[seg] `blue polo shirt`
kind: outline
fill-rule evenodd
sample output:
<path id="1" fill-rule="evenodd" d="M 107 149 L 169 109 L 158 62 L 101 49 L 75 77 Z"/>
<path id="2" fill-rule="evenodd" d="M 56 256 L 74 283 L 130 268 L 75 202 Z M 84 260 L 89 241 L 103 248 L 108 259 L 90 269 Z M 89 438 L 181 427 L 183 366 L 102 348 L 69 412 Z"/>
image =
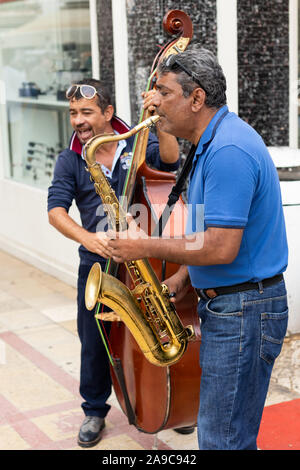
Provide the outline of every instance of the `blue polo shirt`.
<path id="1" fill-rule="evenodd" d="M 279 179 L 275 166 L 262 139 L 254 129 L 232 112 L 228 112 L 228 108 L 224 105 L 213 117 L 199 141 L 193 162 L 188 193 L 189 213 L 186 234 L 201 230 L 201 223 L 204 231 L 209 227 L 241 228 L 244 230 L 239 252 L 235 260 L 230 264 L 203 266 L 188 266 L 193 287 L 206 288 L 232 285 L 248 281 L 255 282 L 268 278 L 285 271 L 288 260 L 288 250 Z M 198 216 L 197 224 L 192 216 L 197 212 Z M 220 122 L 220 116 L 227 113 Z M 199 223 L 199 214 L 203 216 Z"/>

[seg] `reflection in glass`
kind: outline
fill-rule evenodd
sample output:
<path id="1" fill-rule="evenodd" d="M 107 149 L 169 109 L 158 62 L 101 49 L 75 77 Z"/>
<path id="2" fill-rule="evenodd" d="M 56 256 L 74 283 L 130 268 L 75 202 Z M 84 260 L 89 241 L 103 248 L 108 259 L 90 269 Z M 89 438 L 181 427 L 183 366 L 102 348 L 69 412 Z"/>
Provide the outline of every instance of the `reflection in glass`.
<path id="1" fill-rule="evenodd" d="M 297 39 L 298 49 L 298 80 L 297 89 L 298 109 L 298 148 L 300 148 L 300 75 L 299 77 L 300 71 L 300 5 L 298 1 L 298 35 Z"/>
<path id="2" fill-rule="evenodd" d="M 65 99 L 65 90 L 71 83 L 91 76 L 91 54 L 89 4 L 88 0 L 21 0 L 0 3 L 0 80 L 4 83 L 5 97 L 5 118 L 7 125 L 9 160 L 9 177 L 39 187 L 46 188 L 51 180 L 56 156 L 59 151 L 67 146 L 71 132 L 68 113 L 68 103 Z"/>

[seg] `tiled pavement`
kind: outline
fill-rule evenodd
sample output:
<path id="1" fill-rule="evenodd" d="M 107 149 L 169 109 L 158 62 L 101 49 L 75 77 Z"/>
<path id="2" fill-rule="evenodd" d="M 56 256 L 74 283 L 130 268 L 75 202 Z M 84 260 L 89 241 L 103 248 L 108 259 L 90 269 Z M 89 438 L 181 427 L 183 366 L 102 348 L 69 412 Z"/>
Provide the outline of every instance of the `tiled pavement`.
<path id="1" fill-rule="evenodd" d="M 76 330 L 76 293 L 75 289 L 4 252 L 0 252 L 0 445 L 0 450 L 46 449 L 57 450 L 72 450 L 81 449 L 77 444 L 77 435 L 83 416 L 80 405 L 81 399 L 78 392 L 79 362 L 79 354 L 80 348 Z M 112 407 L 107 417 L 103 439 L 91 450 L 152 450 L 155 445 L 157 449 L 196 450 L 197 446 L 196 432 L 191 435 L 180 435 L 171 430 L 162 431 L 155 436 L 138 432 L 134 426 L 128 425 L 126 417 L 121 412 L 114 394 L 110 399 Z M 283 351 L 275 366 L 267 401 L 267 406 L 300 397 L 300 339 L 292 338 L 284 343 Z"/>

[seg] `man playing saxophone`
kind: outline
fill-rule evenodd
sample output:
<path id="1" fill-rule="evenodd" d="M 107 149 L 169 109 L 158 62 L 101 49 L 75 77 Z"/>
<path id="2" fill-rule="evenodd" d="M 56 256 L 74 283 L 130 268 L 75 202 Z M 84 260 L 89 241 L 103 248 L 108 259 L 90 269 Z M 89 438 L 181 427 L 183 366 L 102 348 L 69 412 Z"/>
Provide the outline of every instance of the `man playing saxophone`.
<path id="1" fill-rule="evenodd" d="M 283 276 L 288 260 L 288 248 L 278 174 L 265 144 L 257 132 L 235 114 L 229 111 L 226 102 L 226 82 L 223 72 L 214 55 L 206 49 L 194 46 L 179 54 L 167 57 L 158 67 L 157 92 L 152 101 L 160 118 L 157 126 L 175 136 L 186 139 L 196 146 L 188 189 L 189 213 L 185 236 L 180 239 L 147 237 L 144 233 L 138 239 L 134 219 L 128 218 L 129 229 L 122 234 L 114 233 L 106 246 L 115 263 L 127 262 L 146 257 L 162 259 L 182 265 L 175 275 L 164 282 L 176 299 L 190 282 L 199 295 L 198 311 L 201 321 L 200 364 L 201 368 L 200 401 L 198 420 L 198 441 L 200 450 L 257 450 L 257 437 L 274 361 L 280 352 L 287 327 L 288 315 L 287 294 Z M 203 207 L 201 224 L 195 217 L 199 206 Z"/>
<path id="2" fill-rule="evenodd" d="M 78 442 L 81 447 L 91 447 L 100 441 L 105 423 L 104 419 L 110 408 L 107 402 L 111 392 L 111 381 L 107 354 L 99 334 L 93 313 L 86 309 L 84 296 L 87 277 L 93 264 L 98 261 L 104 270 L 108 253 L 106 247 L 106 233 L 97 231 L 97 226 L 104 214 L 100 209 L 101 201 L 94 188 L 83 157 L 83 147 L 92 137 L 106 133 L 122 134 L 129 130 L 129 126 L 114 114 L 114 108 L 106 88 L 101 82 L 93 79 L 87 79 L 70 86 L 66 94 L 69 101 L 70 122 L 74 130 L 69 147 L 58 156 L 51 185 L 48 191 L 48 211 L 50 224 L 65 236 L 80 244 L 79 251 L 80 261 L 78 275 L 78 332 L 81 344 L 80 393 L 83 399 L 82 407 L 85 417 L 79 432 Z M 100 163 L 105 175 L 118 197 L 122 194 L 124 182 L 131 160 L 134 137 L 127 140 L 114 141 L 101 146 L 96 153 L 96 161 Z M 165 171 L 175 171 L 179 165 L 179 151 L 176 138 L 162 131 L 157 131 L 158 139 L 150 132 L 146 155 L 146 162 L 157 169 Z M 81 215 L 82 226 L 78 225 L 67 213 L 74 199 Z M 144 108 L 151 110 L 151 92 L 144 94 Z M 109 332 L 109 322 L 104 322 L 107 332 Z"/>

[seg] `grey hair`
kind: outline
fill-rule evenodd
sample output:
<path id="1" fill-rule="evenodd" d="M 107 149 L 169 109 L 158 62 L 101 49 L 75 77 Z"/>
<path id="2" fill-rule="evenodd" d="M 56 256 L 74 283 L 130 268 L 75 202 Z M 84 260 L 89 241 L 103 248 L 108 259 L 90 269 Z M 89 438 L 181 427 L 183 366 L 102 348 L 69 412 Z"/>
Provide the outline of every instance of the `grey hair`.
<path id="1" fill-rule="evenodd" d="M 226 80 L 223 71 L 214 54 L 210 51 L 198 45 L 193 45 L 185 51 L 176 55 L 176 60 L 192 73 L 196 80 L 200 82 L 206 94 L 205 104 L 209 107 L 214 108 L 219 108 L 226 104 Z M 185 97 L 189 96 L 195 88 L 200 86 L 178 66 L 171 62 L 168 66 L 168 57 L 162 61 L 158 68 L 158 73 L 162 75 L 171 72 L 177 74 L 177 81 L 181 86 Z"/>

